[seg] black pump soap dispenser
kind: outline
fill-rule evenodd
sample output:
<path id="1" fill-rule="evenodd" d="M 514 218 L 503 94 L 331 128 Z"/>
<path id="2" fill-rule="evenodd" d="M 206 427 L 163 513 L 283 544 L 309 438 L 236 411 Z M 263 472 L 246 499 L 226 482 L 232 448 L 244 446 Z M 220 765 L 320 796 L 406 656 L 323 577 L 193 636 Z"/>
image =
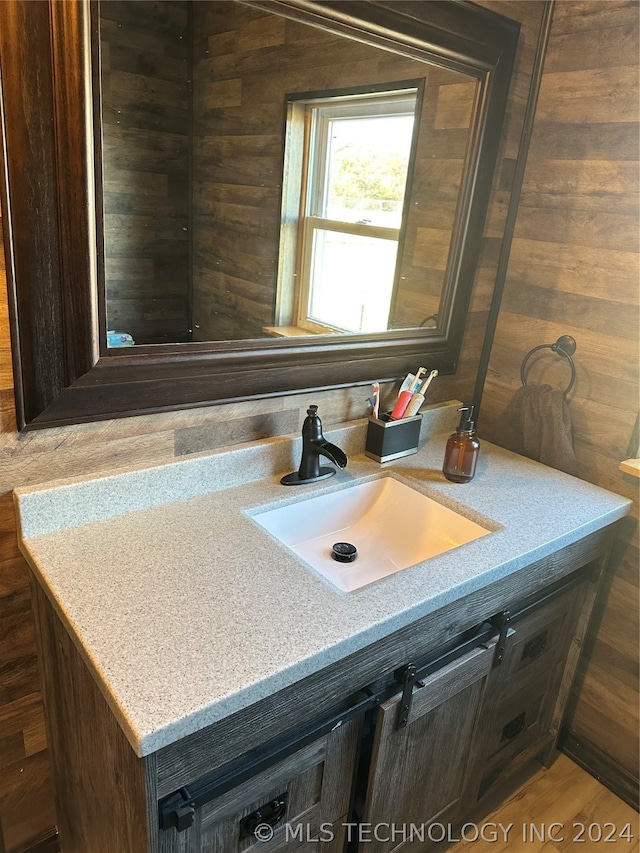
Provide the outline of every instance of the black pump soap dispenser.
<path id="1" fill-rule="evenodd" d="M 473 419 L 474 405 L 462 407 L 458 410 L 462 413 L 460 423 L 455 433 L 448 438 L 446 446 L 443 468 L 444 476 L 450 481 L 460 483 L 468 482 L 474 477 L 479 453 L 480 443 L 475 436 L 475 425 Z"/>

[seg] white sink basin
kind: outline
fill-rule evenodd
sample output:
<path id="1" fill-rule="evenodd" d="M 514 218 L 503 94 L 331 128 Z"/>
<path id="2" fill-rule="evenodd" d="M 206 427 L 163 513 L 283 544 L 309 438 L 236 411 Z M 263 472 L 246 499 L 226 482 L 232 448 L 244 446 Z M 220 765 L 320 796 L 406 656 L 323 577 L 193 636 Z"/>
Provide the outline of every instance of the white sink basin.
<path id="1" fill-rule="evenodd" d="M 375 480 L 301 500 L 297 503 L 254 514 L 253 519 L 338 589 L 348 592 L 488 534 L 490 531 L 390 476 L 384 476 Z M 352 563 L 340 563 L 331 557 L 333 545 L 339 542 L 352 543 L 359 553 Z"/>

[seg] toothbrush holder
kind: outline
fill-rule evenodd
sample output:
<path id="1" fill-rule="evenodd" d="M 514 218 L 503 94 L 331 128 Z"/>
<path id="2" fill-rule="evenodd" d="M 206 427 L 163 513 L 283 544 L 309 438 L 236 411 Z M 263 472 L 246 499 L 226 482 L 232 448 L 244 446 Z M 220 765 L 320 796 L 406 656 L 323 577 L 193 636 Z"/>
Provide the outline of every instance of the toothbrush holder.
<path id="1" fill-rule="evenodd" d="M 380 463 L 388 462 L 417 452 L 422 418 L 421 414 L 397 420 L 390 420 L 388 415 L 383 414 L 379 418 L 369 417 L 365 449 L 366 456 Z"/>

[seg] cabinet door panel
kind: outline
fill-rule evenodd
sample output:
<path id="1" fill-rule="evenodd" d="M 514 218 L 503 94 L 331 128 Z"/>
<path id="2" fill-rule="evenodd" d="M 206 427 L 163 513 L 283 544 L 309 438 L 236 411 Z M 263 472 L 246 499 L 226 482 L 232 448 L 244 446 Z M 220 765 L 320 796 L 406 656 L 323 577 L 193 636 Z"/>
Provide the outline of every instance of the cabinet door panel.
<path id="1" fill-rule="evenodd" d="M 378 718 L 363 824 L 372 826 L 372 833 L 362 845 L 362 853 L 382 853 L 420 851 L 427 849 L 422 833 L 431 821 L 449 822 L 457 815 L 478 709 L 494 654 L 494 644 L 489 647 L 476 649 L 429 677 L 414 692 L 407 726 L 399 729 L 398 724 L 402 698 L 400 693 L 381 706 Z"/>
<path id="2" fill-rule="evenodd" d="M 540 665 L 553 669 L 555 662 L 566 657 L 568 640 L 575 626 L 578 611 L 583 599 L 582 590 L 571 591 L 512 624 L 516 633 L 509 638 L 504 659 L 499 670 L 500 684 L 504 684 L 511 679 L 517 677 L 525 670 L 536 668 Z"/>
<path id="3" fill-rule="evenodd" d="M 484 704 L 480 717 L 474 763 L 465 795 L 465 805 L 468 810 L 495 785 L 502 782 L 520 766 L 519 760 L 535 757 L 536 752 L 545 749 L 552 739 L 551 730 L 568 652 L 574 637 L 588 582 L 584 581 L 581 586 L 573 587 L 565 593 L 512 622 L 513 633 L 509 635 L 502 664 L 493 669 L 487 687 Z"/>
<path id="4" fill-rule="evenodd" d="M 343 725 L 246 782 L 197 809 L 193 826 L 180 833 L 173 829 L 161 833 L 160 853 L 259 853 L 293 853 L 297 851 L 331 853 L 343 850 L 343 823 L 347 818 L 360 726 L 359 719 Z M 256 836 L 254 828 L 259 824 L 261 829 Z"/>
<path id="5" fill-rule="evenodd" d="M 485 757 L 491 758 L 500 752 L 510 752 L 514 754 L 537 738 L 546 733 L 554 706 L 562 670 L 562 661 L 554 663 L 552 660 L 550 668 L 542 665 L 530 669 L 508 684 L 508 688 L 492 696 L 489 692 L 486 698 L 487 707 L 485 721 Z"/>

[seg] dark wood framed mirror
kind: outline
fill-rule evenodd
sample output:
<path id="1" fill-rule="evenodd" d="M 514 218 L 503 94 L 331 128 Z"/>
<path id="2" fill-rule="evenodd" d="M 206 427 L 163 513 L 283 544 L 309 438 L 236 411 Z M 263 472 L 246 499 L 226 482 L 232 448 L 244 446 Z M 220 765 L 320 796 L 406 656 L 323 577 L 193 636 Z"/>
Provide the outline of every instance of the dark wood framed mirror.
<path id="1" fill-rule="evenodd" d="M 8 0 L 0 5 L 3 156 L 2 205 L 9 288 L 18 427 L 36 428 L 287 393 L 293 390 L 337 387 L 399 377 L 420 364 L 447 374 L 456 371 L 499 143 L 518 35 L 516 22 L 460 0 L 339 0 L 273 0 L 238 4 L 260 10 L 442 69 L 465 74 L 477 82 L 472 128 L 468 139 L 436 328 L 397 328 L 381 332 L 150 344 L 123 349 L 108 348 L 104 258 L 105 254 L 99 83 L 100 5 L 86 0 Z"/>

